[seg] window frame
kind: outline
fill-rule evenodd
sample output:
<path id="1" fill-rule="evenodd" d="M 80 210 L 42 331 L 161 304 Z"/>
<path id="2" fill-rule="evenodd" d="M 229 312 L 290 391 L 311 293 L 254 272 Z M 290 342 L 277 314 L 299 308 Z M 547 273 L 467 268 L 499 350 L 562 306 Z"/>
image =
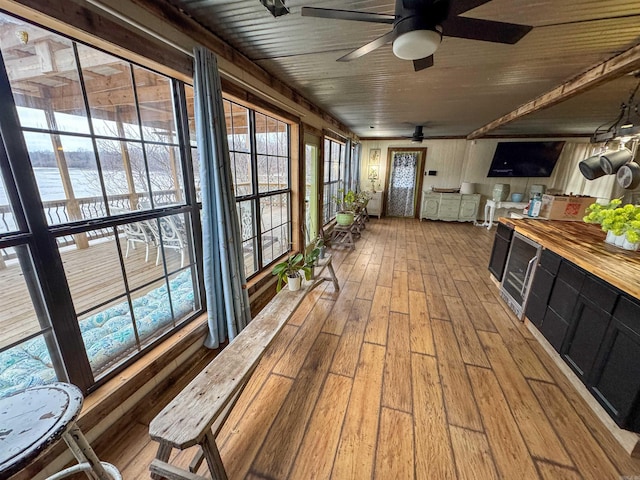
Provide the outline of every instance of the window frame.
<path id="1" fill-rule="evenodd" d="M 323 144 L 324 149 L 323 156 L 323 174 L 322 178 L 323 192 L 322 224 L 325 226 L 335 219 L 337 207 L 336 202 L 332 201 L 332 196 L 337 194 L 338 189 L 345 188 L 345 174 L 347 161 L 346 154 L 346 144 L 325 136 Z M 333 145 L 338 145 L 338 177 L 334 180 L 331 175 L 332 171 L 331 164 L 335 162 L 333 155 Z M 332 186 L 336 186 L 335 193 L 332 193 Z"/>
<path id="2" fill-rule="evenodd" d="M 290 240 L 293 230 L 291 208 L 292 197 L 291 160 L 291 124 L 271 114 L 248 106 L 231 99 L 223 97 L 224 102 L 229 102 L 232 108 L 236 105 L 247 110 L 248 114 L 249 155 L 251 166 L 251 177 L 252 193 L 245 195 L 235 195 L 236 205 L 242 202 L 251 202 L 254 228 L 252 234 L 253 246 L 257 254 L 254 258 L 255 271 L 246 277 L 249 281 L 263 272 L 285 255 L 291 251 L 291 241 L 283 253 L 273 258 L 265 265 L 263 257 L 263 234 L 260 203 L 263 199 L 287 194 L 287 220 L 288 228 L 287 235 Z M 274 157 L 268 153 L 258 153 L 256 133 L 256 113 L 286 126 L 287 144 L 287 156 L 276 155 L 277 158 L 286 158 L 287 164 L 287 187 L 278 189 L 261 192 L 259 184 L 259 170 L 258 166 L 259 156 Z M 237 152 L 229 148 L 230 153 L 240 153 L 247 154 L 247 152 Z M 227 125 L 227 135 L 231 126 Z"/>
<path id="3" fill-rule="evenodd" d="M 150 68 L 52 30 L 29 20 L 22 21 L 69 40 L 72 46 L 76 69 L 81 87 L 83 105 L 89 125 L 89 134 L 21 126 L 4 58 L 0 59 L 0 100 L 6 109 L 0 122 L 1 139 L 0 168 L 4 177 L 7 196 L 19 231 L 0 234 L 0 248 L 26 246 L 31 255 L 34 271 L 26 281 L 40 290 L 42 306 L 35 305 L 41 325 L 48 321 L 37 334 L 30 335 L 0 349 L 5 351 L 40 334 L 44 335 L 58 380 L 73 382 L 85 392 L 90 392 L 125 368 L 164 339 L 173 334 L 199 316 L 206 308 L 202 275 L 202 249 L 199 207 L 196 202 L 185 95 L 183 82 Z M 95 134 L 91 120 L 91 112 L 78 55 L 78 44 L 119 59 L 128 64 L 132 77 L 135 68 L 144 69 L 168 79 L 170 90 L 172 114 L 175 127 L 174 142 L 155 142 L 142 136 L 138 139 L 125 139 L 141 144 L 163 144 L 177 149 L 182 172 L 183 204 L 166 206 L 154 206 L 153 190 L 149 190 L 151 209 L 122 214 L 114 214 L 51 225 L 47 221 L 23 132 L 69 135 L 90 138 L 97 156 L 96 140 L 103 139 L 119 141 L 124 139 Z M 177 214 L 190 214 L 192 235 L 189 242 L 193 251 L 192 275 L 197 275 L 197 281 L 193 282 L 194 293 L 201 307 L 190 314 L 177 325 L 148 342 L 143 342 L 137 352 L 117 363 L 117 367 L 97 378 L 92 371 L 79 325 L 79 316 L 76 312 L 56 239 L 62 236 L 77 234 L 101 228 L 113 228 L 126 223 L 159 218 Z M 144 127 L 138 96 L 134 93 L 135 104 L 138 111 L 138 126 Z M 150 175 L 146 154 L 143 147 L 148 189 L 150 187 Z M 162 278 L 166 285 L 174 272 L 168 272 L 165 264 Z M 101 179 L 100 183 L 103 198 L 108 197 Z M 123 256 L 117 241 L 121 266 Z M 133 88 L 135 93 L 137 87 L 134 81 Z M 107 202 L 104 209 L 109 213 Z M 131 298 L 127 288 L 126 297 Z M 13 17 L 9 12 L 2 14 Z"/>

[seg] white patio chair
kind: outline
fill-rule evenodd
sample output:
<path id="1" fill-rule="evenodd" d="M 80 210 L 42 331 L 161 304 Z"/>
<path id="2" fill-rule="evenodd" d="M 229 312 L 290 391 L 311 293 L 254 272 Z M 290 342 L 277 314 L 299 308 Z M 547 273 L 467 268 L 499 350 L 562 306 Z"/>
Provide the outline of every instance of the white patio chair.
<path id="1" fill-rule="evenodd" d="M 150 246 L 155 244 L 153 236 L 148 226 L 149 222 L 143 221 L 121 225 L 122 230 L 124 233 L 127 241 L 127 245 L 125 253 L 125 258 L 128 258 L 130 249 L 135 250 L 137 243 L 143 243 L 145 246 L 145 262 L 148 262 Z M 111 206 L 110 209 L 111 214 L 117 214 L 130 213 L 129 210 Z"/>
<path id="2" fill-rule="evenodd" d="M 186 233 L 181 222 L 170 216 L 157 218 L 157 221 L 149 221 L 148 224 L 150 229 L 154 236 L 157 247 L 156 265 L 160 265 L 161 251 L 161 246 L 168 249 L 179 251 L 181 256 L 181 269 L 184 265 L 188 245 L 186 239 Z M 158 230 L 158 220 L 160 225 L 160 231 Z"/>

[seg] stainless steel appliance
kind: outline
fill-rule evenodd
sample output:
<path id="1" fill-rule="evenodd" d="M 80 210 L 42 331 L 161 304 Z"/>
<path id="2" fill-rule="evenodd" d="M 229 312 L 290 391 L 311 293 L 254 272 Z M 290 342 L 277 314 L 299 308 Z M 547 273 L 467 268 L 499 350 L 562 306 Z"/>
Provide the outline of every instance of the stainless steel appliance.
<path id="1" fill-rule="evenodd" d="M 541 246 L 535 242 L 515 232 L 513 236 L 501 284 L 501 296 L 513 311 L 519 319 L 523 319 L 527 298 L 538 260 L 541 250 Z"/>

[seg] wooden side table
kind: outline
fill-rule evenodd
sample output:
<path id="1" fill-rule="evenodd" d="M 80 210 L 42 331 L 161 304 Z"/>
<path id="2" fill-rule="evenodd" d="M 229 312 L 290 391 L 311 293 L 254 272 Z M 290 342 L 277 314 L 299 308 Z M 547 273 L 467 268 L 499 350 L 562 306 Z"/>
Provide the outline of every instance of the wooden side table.
<path id="1" fill-rule="evenodd" d="M 355 244 L 353 236 L 352 226 L 345 226 L 335 225 L 332 233 L 331 240 L 331 244 L 332 248 L 339 247 L 343 247 L 352 249 L 355 249 Z"/>
<path id="2" fill-rule="evenodd" d="M 121 474 L 113 465 L 100 461 L 75 422 L 82 408 L 83 398 L 81 391 L 74 385 L 63 383 L 54 383 L 49 385 L 30 388 L 9 397 L 0 399 L 0 478 L 8 478 L 32 462 L 38 455 L 63 438 L 79 464 L 63 470 L 51 476 L 46 480 L 55 480 L 67 477 L 83 471 L 89 478 L 99 480 L 122 480 Z"/>

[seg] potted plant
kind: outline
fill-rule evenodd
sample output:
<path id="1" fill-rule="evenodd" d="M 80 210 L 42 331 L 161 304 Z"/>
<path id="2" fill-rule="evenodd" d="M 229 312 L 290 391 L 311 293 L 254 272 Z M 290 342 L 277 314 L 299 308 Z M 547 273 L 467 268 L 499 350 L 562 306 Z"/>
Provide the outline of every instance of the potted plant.
<path id="1" fill-rule="evenodd" d="M 356 194 L 357 211 L 363 211 L 366 207 L 368 203 L 372 196 L 372 193 L 367 191 L 363 191 Z"/>
<path id="2" fill-rule="evenodd" d="M 640 206 L 636 206 L 629 204 L 621 206 L 621 199 L 615 199 L 604 205 L 595 203 L 588 207 L 586 211 L 587 215 L 582 219 L 588 223 L 595 223 L 601 225 L 601 229 L 607 233 L 606 242 L 629 250 L 637 250 L 640 244 Z"/>
<path id="3" fill-rule="evenodd" d="M 299 271 L 303 271 L 306 277 L 310 278 L 311 272 L 309 268 L 305 265 L 303 253 L 297 253 L 299 254 L 290 255 L 286 260 L 275 265 L 272 271 L 272 275 L 277 275 L 278 279 L 277 288 L 277 293 L 281 290 L 284 283 L 287 283 L 291 291 L 296 291 L 300 289 L 302 277 Z"/>
<path id="4" fill-rule="evenodd" d="M 315 241 L 315 248 L 317 248 L 319 253 L 317 258 L 323 259 L 325 256 L 326 249 L 327 245 L 326 246 L 326 241 L 323 230 L 320 230 L 320 232 L 316 238 Z"/>
<path id="5" fill-rule="evenodd" d="M 348 226 L 353 224 L 357 200 L 356 193 L 352 190 L 345 191 L 344 189 L 339 189 L 336 196 L 332 196 L 332 200 L 336 203 L 337 212 L 336 213 L 336 224 L 343 226 Z"/>
<path id="6" fill-rule="evenodd" d="M 315 276 L 315 269 L 316 263 L 320 255 L 320 249 L 316 246 L 310 247 L 307 250 L 304 257 L 304 266 L 308 270 L 304 270 L 306 280 L 312 280 Z"/>

